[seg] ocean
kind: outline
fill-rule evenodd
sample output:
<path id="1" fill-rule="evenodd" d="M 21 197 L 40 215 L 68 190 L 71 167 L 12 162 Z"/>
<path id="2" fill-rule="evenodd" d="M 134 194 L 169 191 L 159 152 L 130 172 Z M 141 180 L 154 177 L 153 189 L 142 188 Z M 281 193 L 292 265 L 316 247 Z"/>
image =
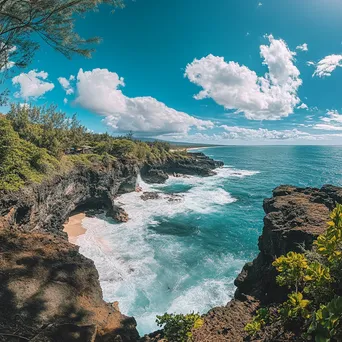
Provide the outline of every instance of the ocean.
<path id="1" fill-rule="evenodd" d="M 87 232 L 76 240 L 80 247 L 80 252 L 94 261 L 100 276 L 100 281 L 105 301 L 119 301 L 119 306 L 122 313 L 135 317 L 141 335 L 156 330 L 155 316 L 166 312 L 187 313 L 194 311 L 204 313 L 214 306 L 225 305 L 232 297 L 235 290 L 233 282 L 245 263 L 252 260 L 258 254 L 257 241 L 262 230 L 264 213 L 262 207 L 263 199 L 272 195 L 272 189 L 281 184 L 288 184 L 302 186 L 320 187 L 324 184 L 342 185 L 342 147 L 309 146 L 232 146 L 207 148 L 201 150 L 212 158 L 224 161 L 225 167 L 217 170 L 217 176 L 205 178 L 197 177 L 181 178 L 171 177 L 164 185 L 148 185 L 139 179 L 139 185 L 146 191 L 160 192 L 159 198 L 143 201 L 140 197 L 142 193 L 132 193 L 121 195 L 118 199 L 130 217 L 129 222 L 117 224 L 101 215 L 93 218 L 85 218 L 82 223 Z M 181 201 L 170 201 L 170 194 L 178 194 Z"/>

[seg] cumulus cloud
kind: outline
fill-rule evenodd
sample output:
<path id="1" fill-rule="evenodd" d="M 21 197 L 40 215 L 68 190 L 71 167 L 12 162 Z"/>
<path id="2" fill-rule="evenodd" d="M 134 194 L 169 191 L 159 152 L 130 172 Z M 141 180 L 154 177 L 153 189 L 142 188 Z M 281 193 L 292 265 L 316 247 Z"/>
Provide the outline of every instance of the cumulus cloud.
<path id="1" fill-rule="evenodd" d="M 31 70 L 27 73 L 22 73 L 12 79 L 13 85 L 21 87 L 19 91 L 14 94 L 15 97 L 20 97 L 26 99 L 26 100 L 30 98 L 36 99 L 40 97 L 46 93 L 46 92 L 50 91 L 54 88 L 54 84 L 45 80 L 48 78 L 48 74 L 44 71 Z"/>
<path id="2" fill-rule="evenodd" d="M 64 98 L 63 103 L 66 104 L 68 103 L 68 99 L 66 98 Z"/>
<path id="3" fill-rule="evenodd" d="M 224 135 L 226 139 L 259 140 L 280 140 L 297 139 L 310 134 L 300 131 L 296 129 L 288 130 L 270 130 L 261 128 L 257 129 L 253 129 L 245 128 L 237 126 L 232 126 L 222 125 L 221 127 L 228 132 Z"/>
<path id="4" fill-rule="evenodd" d="M 338 113 L 338 111 L 336 110 L 329 110 L 326 117 L 321 117 L 320 120 L 324 123 L 319 123 L 313 126 L 314 129 L 324 130 L 333 131 L 342 131 L 342 114 Z"/>
<path id="5" fill-rule="evenodd" d="M 72 74 L 69 79 L 69 80 L 63 77 L 59 77 L 58 80 L 61 86 L 62 86 L 66 93 L 66 95 L 70 95 L 74 93 L 74 90 L 72 86 L 71 85 L 70 81 L 76 80 L 75 79 L 75 78 Z"/>
<path id="6" fill-rule="evenodd" d="M 304 103 L 302 103 L 296 108 L 299 109 L 303 109 L 308 110 L 308 106 Z"/>
<path id="7" fill-rule="evenodd" d="M 308 51 L 308 47 L 307 43 L 303 43 L 303 44 L 297 46 L 296 49 L 302 51 Z"/>
<path id="8" fill-rule="evenodd" d="M 211 98 L 216 102 L 228 110 L 235 110 L 235 113 L 244 113 L 246 118 L 256 120 L 277 120 L 292 114 L 295 107 L 300 101 L 297 95 L 298 88 L 302 83 L 300 77 L 300 72 L 294 64 L 294 57 L 295 53 L 290 51 L 285 42 L 268 35 L 269 45 L 260 45 L 260 53 L 263 60 L 263 64 L 268 67 L 268 71 L 264 76 L 260 77 L 253 71 L 247 67 L 232 61 L 226 62 L 223 57 L 218 57 L 211 54 L 199 60 L 195 59 L 192 63 L 188 64 L 185 71 L 185 76 L 193 83 L 203 88 L 194 98 L 197 99 Z"/>
<path id="9" fill-rule="evenodd" d="M 313 76 L 317 76 L 321 78 L 327 76 L 331 76 L 331 74 L 337 67 L 341 67 L 342 65 L 342 55 L 337 55 L 333 54 L 325 57 L 316 64 L 316 68 L 314 74 L 313 72 Z"/>
<path id="10" fill-rule="evenodd" d="M 125 86 L 124 79 L 117 74 L 106 69 L 95 69 L 91 71 L 84 71 L 80 68 L 77 78 L 77 97 L 75 102 L 85 108 L 104 116 L 106 124 L 119 131 L 131 131 L 149 133 L 157 133 L 162 134 L 176 132 L 187 132 L 193 127 L 201 130 L 214 127 L 214 125 L 211 121 L 198 119 L 186 113 L 178 111 L 165 105 L 152 97 L 137 97 L 131 98 L 124 95 L 121 88 Z"/>

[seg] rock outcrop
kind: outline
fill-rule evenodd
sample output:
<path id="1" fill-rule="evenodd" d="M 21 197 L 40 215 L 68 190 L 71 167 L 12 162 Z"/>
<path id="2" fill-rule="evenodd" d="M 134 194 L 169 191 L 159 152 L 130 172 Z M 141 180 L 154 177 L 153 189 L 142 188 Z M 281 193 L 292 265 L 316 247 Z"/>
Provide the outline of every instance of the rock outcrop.
<path id="1" fill-rule="evenodd" d="M 26 339 L 32 341 L 59 341 L 63 342 L 74 341 L 86 342 L 97 341 L 135 341 L 139 338 L 134 318 L 124 316 L 110 304 L 103 301 L 101 288 L 98 279 L 98 274 L 93 262 L 80 254 L 77 247 L 60 237 L 41 233 L 25 233 L 4 231 L 0 235 L 1 256 L 0 263 L 0 301 L 1 305 L 0 320 L 0 341 L 21 341 Z"/>
<path id="2" fill-rule="evenodd" d="M 115 197 L 119 194 L 136 190 L 136 182 L 140 169 L 147 170 L 154 169 L 153 165 L 143 166 L 131 161 L 116 161 L 109 164 L 96 164 L 91 167 L 80 166 L 64 174 L 54 176 L 40 184 L 32 184 L 17 192 L 0 192 L 0 341 L 20 341 L 24 340 L 49 342 L 56 341 L 66 342 L 77 341 L 83 342 L 104 341 L 133 342 L 139 339 L 135 320 L 120 313 L 116 304 L 111 305 L 103 301 L 97 271 L 92 261 L 79 254 L 78 247 L 69 243 L 63 229 L 63 224 L 73 211 L 102 207 L 117 220 L 121 222 L 127 221 L 128 215 L 116 203 Z M 210 158 L 198 158 L 198 175 L 204 175 L 216 165 Z M 181 161 L 185 174 L 187 163 L 189 173 L 196 174 L 196 163 L 192 156 Z M 175 171 L 170 166 L 157 164 L 157 168 L 162 168 L 166 175 Z"/>
<path id="3" fill-rule="evenodd" d="M 213 170 L 217 168 L 221 167 L 225 164 L 220 161 L 216 161 L 210 158 L 203 153 L 189 153 L 183 158 L 169 158 L 166 162 L 162 163 L 156 163 L 152 165 L 145 165 L 141 171 L 141 175 L 144 181 L 148 183 L 164 183 L 169 177 L 169 175 L 181 175 L 179 174 L 188 175 L 211 176 L 217 174 Z"/>
<path id="4" fill-rule="evenodd" d="M 259 253 L 256 259 L 246 264 L 235 281 L 237 289 L 233 300 L 225 306 L 212 309 L 204 316 L 205 324 L 199 329 L 194 331 L 194 342 L 222 342 L 233 342 L 243 341 L 247 338 L 243 328 L 252 318 L 253 314 L 260 304 L 264 305 L 283 301 L 287 296 L 286 290 L 275 283 L 276 272 L 272 264 L 275 258 L 290 251 L 298 251 L 304 248 L 309 249 L 317 236 L 325 231 L 330 211 L 335 207 L 336 203 L 342 203 L 342 188 L 329 185 L 325 185 L 321 189 L 309 188 L 300 188 L 284 185 L 274 189 L 272 198 L 265 199 L 263 205 L 265 213 L 263 232 L 259 239 Z"/>
<path id="5" fill-rule="evenodd" d="M 66 220 L 75 209 L 83 207 L 87 208 L 103 206 L 108 209 L 112 209 L 114 205 L 114 199 L 118 194 L 127 192 L 134 191 L 137 177 L 139 172 L 139 165 L 129 162 L 119 161 L 106 166 L 102 164 L 96 165 L 92 167 L 78 167 L 66 174 L 56 176 L 40 184 L 34 184 L 25 188 L 18 192 L 0 193 L 0 229 L 14 229 L 25 232 L 31 231 L 52 233 L 66 236 L 61 227 Z"/>

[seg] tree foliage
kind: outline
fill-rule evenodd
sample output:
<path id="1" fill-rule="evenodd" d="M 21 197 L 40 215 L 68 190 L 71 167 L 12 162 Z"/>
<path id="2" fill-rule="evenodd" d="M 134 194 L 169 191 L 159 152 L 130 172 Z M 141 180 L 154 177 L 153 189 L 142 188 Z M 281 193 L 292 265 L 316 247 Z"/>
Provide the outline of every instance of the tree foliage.
<path id="1" fill-rule="evenodd" d="M 18 133 L 14 131 L 9 121 L 0 119 L 0 189 L 13 190 L 17 190 L 21 187 L 29 182 L 40 182 L 46 174 L 53 172 L 58 166 L 58 162 L 55 158 L 48 154 L 46 150 L 37 147 L 31 143 L 20 138 Z"/>
<path id="2" fill-rule="evenodd" d="M 74 54 L 78 54 L 89 57 L 93 50 L 89 45 L 99 42 L 99 37 L 85 39 L 79 36 L 74 30 L 76 17 L 82 16 L 87 12 L 93 10 L 97 10 L 99 5 L 103 3 L 110 5 L 114 7 L 123 6 L 122 0 L 15 0 L 0 0 L 0 69 L 7 69 L 12 66 L 25 67 L 30 63 L 36 51 L 40 46 L 41 42 L 44 42 L 63 54 L 69 58 Z"/>
<path id="3" fill-rule="evenodd" d="M 52 105 L 48 107 L 42 106 L 43 107 L 15 104 L 11 104 L 10 112 L 5 117 L 11 122 L 13 129 L 17 132 L 21 138 L 32 143 L 38 147 L 45 148 L 55 157 L 60 157 L 64 150 L 68 148 L 75 148 L 82 145 L 87 129 L 79 123 L 75 114 L 70 118 L 64 113 L 57 110 L 57 107 Z"/>
<path id="4" fill-rule="evenodd" d="M 159 163 L 174 158 L 180 159 L 187 158 L 186 154 L 179 152 L 171 152 L 169 144 L 160 141 L 148 143 L 133 139 L 133 137 L 114 137 L 107 134 L 97 134 L 89 132 L 77 119 L 76 115 L 69 117 L 64 113 L 58 110 L 56 106 L 42 107 L 27 105 L 12 104 L 8 115 L 0 115 L 0 190 L 16 190 L 30 182 L 39 182 L 51 175 L 74 166 L 91 167 L 100 163 L 104 166 L 108 166 L 118 159 L 132 160 L 137 163 Z"/>

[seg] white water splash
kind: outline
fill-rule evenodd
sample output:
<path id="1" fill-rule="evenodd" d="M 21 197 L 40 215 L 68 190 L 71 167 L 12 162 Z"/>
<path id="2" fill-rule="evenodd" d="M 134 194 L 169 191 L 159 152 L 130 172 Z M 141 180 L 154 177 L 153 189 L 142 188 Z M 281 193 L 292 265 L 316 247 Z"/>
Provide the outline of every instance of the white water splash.
<path id="1" fill-rule="evenodd" d="M 85 218 L 82 223 L 87 232 L 76 240 L 80 247 L 80 252 L 94 261 L 100 276 L 100 281 L 105 300 L 110 302 L 118 300 L 121 310 L 124 314 L 133 315 L 137 321 L 140 334 L 156 330 L 155 316 L 167 311 L 185 313 L 191 311 L 206 312 L 213 306 L 226 304 L 232 296 L 234 290 L 233 281 L 238 271 L 246 261 L 234 258 L 229 252 L 219 258 L 209 256 L 189 268 L 184 259 L 184 255 L 188 253 L 196 255 L 196 246 L 190 246 L 177 236 L 159 234 L 148 227 L 159 225 L 161 219 L 190 214 L 206 215 L 220 210 L 224 206 L 237 201 L 226 191 L 220 187 L 224 178 L 252 176 L 258 172 L 239 170 L 227 167 L 216 170 L 217 176 L 204 178 L 198 177 L 180 178 L 172 177 L 163 185 L 150 186 L 139 179 L 139 184 L 144 191 L 160 191 L 160 198 L 144 201 L 140 197 L 142 193 L 135 192 L 122 195 L 117 200 L 128 213 L 130 220 L 126 223 L 117 224 L 106 222 L 105 217 Z M 181 201 L 170 202 L 168 194 L 163 193 L 163 187 L 183 184 L 192 186 L 189 190 L 181 194 Z M 215 279 L 206 277 L 206 270 L 211 274 L 216 274 Z M 227 269 L 231 271 L 227 277 Z"/>

